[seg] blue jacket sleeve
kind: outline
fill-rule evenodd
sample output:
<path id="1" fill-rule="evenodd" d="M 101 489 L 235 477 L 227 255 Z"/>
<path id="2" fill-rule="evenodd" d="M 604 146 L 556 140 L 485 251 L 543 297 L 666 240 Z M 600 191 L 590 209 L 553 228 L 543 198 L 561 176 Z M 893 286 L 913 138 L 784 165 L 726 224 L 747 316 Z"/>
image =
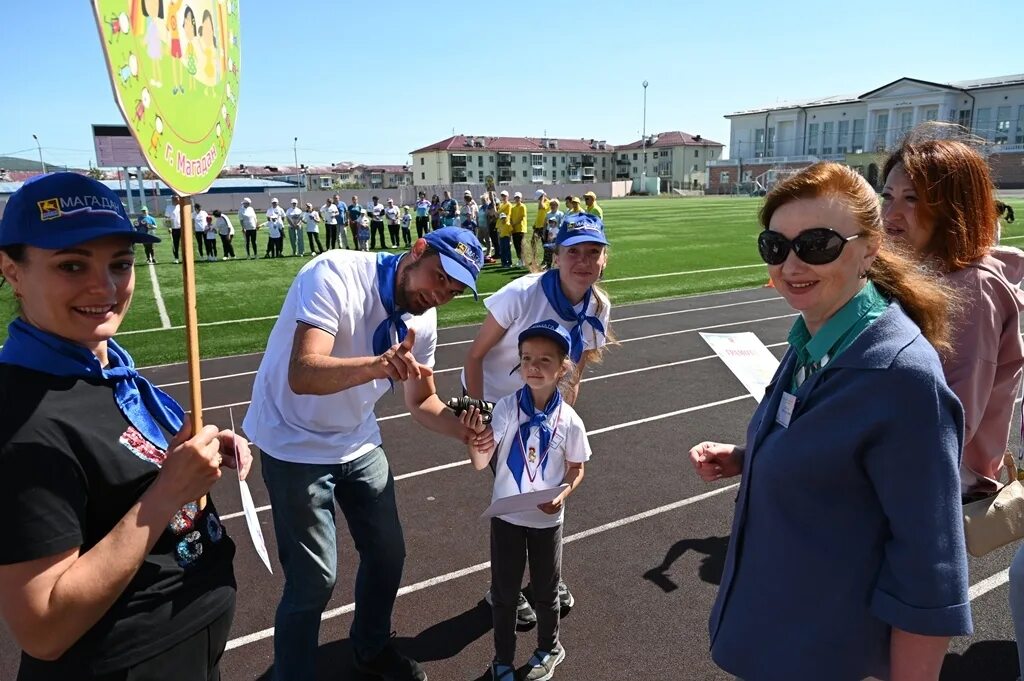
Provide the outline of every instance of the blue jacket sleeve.
<path id="1" fill-rule="evenodd" d="M 964 421 L 962 406 L 944 382 L 937 360 L 912 351 L 916 343 L 924 343 L 921 337 L 898 357 L 892 368 L 886 371 L 887 382 L 885 395 L 876 395 L 879 409 L 899 408 L 897 417 L 884 419 L 888 427 L 879 431 L 865 449 L 864 466 L 889 522 L 890 534 L 884 547 L 884 557 L 872 596 L 871 609 L 875 615 L 895 628 L 920 635 L 952 636 L 972 634 L 967 563 L 959 485 L 959 464 L 963 443 Z"/>

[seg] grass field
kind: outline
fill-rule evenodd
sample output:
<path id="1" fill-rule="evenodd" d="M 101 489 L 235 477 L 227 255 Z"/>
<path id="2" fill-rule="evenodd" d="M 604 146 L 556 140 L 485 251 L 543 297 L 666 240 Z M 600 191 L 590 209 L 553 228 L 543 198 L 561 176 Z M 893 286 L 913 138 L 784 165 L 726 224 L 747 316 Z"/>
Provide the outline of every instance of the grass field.
<path id="1" fill-rule="evenodd" d="M 621 303 L 764 284 L 767 273 L 756 252 L 757 212 L 762 199 L 709 197 L 680 199 L 625 199 L 602 202 L 612 248 L 604 285 L 615 303 Z M 197 290 L 201 353 L 206 358 L 262 351 L 290 283 L 307 258 L 287 257 L 274 260 L 244 260 L 197 263 Z M 181 268 L 173 264 L 169 237 L 156 247 L 159 265 L 152 269 L 142 263 L 137 267 L 136 288 L 132 309 L 118 337 L 141 367 L 185 360 L 185 336 L 181 327 L 184 323 Z M 469 295 L 439 309 L 439 323 L 443 326 L 480 322 L 486 309 Z M 523 270 L 504 272 L 488 265 L 481 276 L 479 287 L 482 294 L 494 292 Z M 8 287 L 0 290 L 0 343 L 6 336 L 6 323 L 15 313 Z M 1006 245 L 1024 245 L 1024 218 L 1004 230 Z M 172 328 L 162 328 L 150 272 L 154 271 Z M 1015 211 L 1024 217 L 1024 200 L 1013 200 Z M 235 245 L 236 253 L 244 255 L 244 243 L 238 234 Z M 265 231 L 258 236 L 261 252 L 265 247 Z"/>

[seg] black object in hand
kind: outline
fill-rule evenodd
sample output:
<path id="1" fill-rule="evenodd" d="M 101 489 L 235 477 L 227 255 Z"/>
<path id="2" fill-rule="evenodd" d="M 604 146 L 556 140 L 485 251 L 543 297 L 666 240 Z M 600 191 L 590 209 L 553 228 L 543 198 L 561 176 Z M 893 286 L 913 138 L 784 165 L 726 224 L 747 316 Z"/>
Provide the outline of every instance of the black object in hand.
<path id="1" fill-rule="evenodd" d="M 472 407 L 476 407 L 481 413 L 482 419 L 485 424 L 490 423 L 493 409 L 495 403 L 487 401 L 474 399 L 468 396 L 452 397 L 447 401 L 446 406 L 451 409 L 458 415 Z"/>

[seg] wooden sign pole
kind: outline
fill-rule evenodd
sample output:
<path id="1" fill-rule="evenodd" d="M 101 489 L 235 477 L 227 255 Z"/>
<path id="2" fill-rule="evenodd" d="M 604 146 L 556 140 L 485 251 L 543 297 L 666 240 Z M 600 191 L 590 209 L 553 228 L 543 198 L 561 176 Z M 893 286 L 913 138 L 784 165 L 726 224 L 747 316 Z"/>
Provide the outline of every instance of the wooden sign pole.
<path id="1" fill-rule="evenodd" d="M 184 297 L 184 315 L 186 331 L 187 355 L 191 412 L 192 437 L 203 428 L 200 364 L 195 276 L 195 261 L 193 247 L 194 230 L 192 218 L 192 201 L 190 196 L 178 196 L 181 225 L 181 255 Z M 198 500 L 199 510 L 205 509 L 207 499 L 205 495 Z"/>

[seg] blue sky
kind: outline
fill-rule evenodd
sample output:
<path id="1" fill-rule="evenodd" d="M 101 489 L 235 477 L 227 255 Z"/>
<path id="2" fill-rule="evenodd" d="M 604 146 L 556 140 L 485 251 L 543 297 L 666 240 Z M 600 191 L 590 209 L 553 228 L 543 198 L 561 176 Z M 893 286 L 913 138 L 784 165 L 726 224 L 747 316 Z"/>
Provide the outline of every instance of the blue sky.
<path id="1" fill-rule="evenodd" d="M 228 163 L 290 163 L 294 136 L 298 136 L 300 163 L 349 161 L 397 164 L 409 161 L 409 152 L 455 133 L 600 138 L 614 144 L 637 140 L 643 123 L 643 80 L 647 79 L 647 133 L 677 129 L 727 143 L 726 113 L 781 101 L 867 91 L 904 75 L 938 82 L 1024 72 L 1024 60 L 1009 22 L 1020 18 L 1012 0 L 975 0 L 965 17 L 963 3 L 946 0 L 833 6 L 823 2 L 688 2 L 677 0 L 608 3 L 578 0 L 510 3 L 392 1 L 373 3 L 241 0 L 242 75 L 239 111 Z M 0 113 L 0 154 L 37 158 L 33 133 L 39 136 L 47 162 L 86 166 L 94 156 L 90 124 L 121 122 L 107 76 L 89 1 L 13 2 L 5 3 L 0 29 L 0 62 L 6 66 L 6 81 Z"/>

